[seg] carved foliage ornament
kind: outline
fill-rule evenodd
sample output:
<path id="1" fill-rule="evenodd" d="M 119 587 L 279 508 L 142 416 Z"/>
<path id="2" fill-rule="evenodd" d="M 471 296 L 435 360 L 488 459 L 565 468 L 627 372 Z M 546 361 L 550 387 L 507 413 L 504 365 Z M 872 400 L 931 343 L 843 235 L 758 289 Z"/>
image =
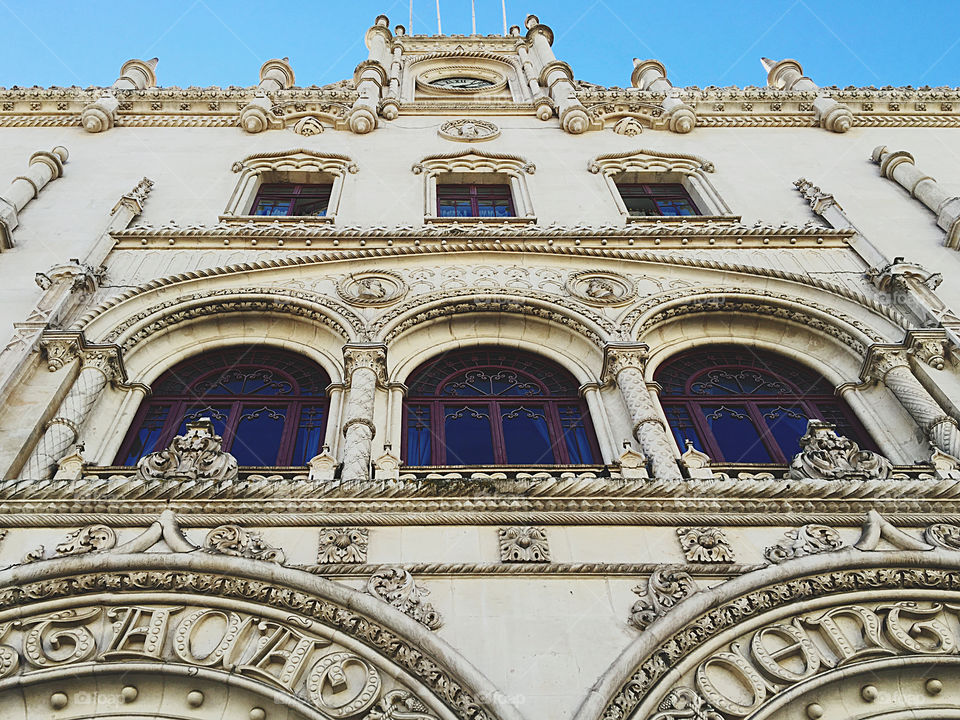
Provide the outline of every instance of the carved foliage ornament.
<path id="1" fill-rule="evenodd" d="M 479 142 L 491 140 L 500 135 L 500 128 L 492 122 L 476 119 L 466 118 L 443 123 L 437 133 L 444 139 L 461 142 Z"/>
<path id="2" fill-rule="evenodd" d="M 691 575 L 677 566 L 665 566 L 654 571 L 645 585 L 636 586 L 633 591 L 642 597 L 631 607 L 629 621 L 632 625 L 641 630 L 645 629 L 656 620 L 664 616 L 675 606 L 697 590 Z"/>
<path id="3" fill-rule="evenodd" d="M 825 480 L 854 479 L 872 480 L 888 478 L 892 472 L 892 464 L 884 457 L 870 451 L 861 450 L 857 444 L 844 436 L 838 435 L 831 424 L 816 420 L 809 420 L 806 433 L 799 441 L 801 452 L 796 455 L 787 474 L 787 479 L 802 479 L 807 478 Z"/>
<path id="4" fill-rule="evenodd" d="M 500 545 L 500 557 L 502 562 L 509 563 L 545 563 L 550 561 L 550 555 L 545 528 L 529 526 L 506 527 L 498 530 Z"/>
<path id="5" fill-rule="evenodd" d="M 825 525 L 809 524 L 787 531 L 783 540 L 764 550 L 764 556 L 769 562 L 777 564 L 799 557 L 841 549 L 843 543 L 837 531 Z"/>
<path id="6" fill-rule="evenodd" d="M 650 720 L 724 720 L 723 716 L 691 688 L 683 687 L 675 687 L 658 706 L 658 711 L 650 716 Z"/>
<path id="7" fill-rule="evenodd" d="M 235 458 L 222 450 L 222 438 L 214 433 L 212 422 L 202 418 L 199 422 L 187 424 L 187 431 L 185 435 L 175 437 L 168 449 L 146 455 L 138 461 L 136 477 L 140 480 L 148 481 L 153 480 L 235 480 L 238 476 L 238 465 Z"/>
<path id="8" fill-rule="evenodd" d="M 429 593 L 427 589 L 417 585 L 409 572 L 399 567 L 383 569 L 375 573 L 368 579 L 366 590 L 369 594 L 382 600 L 433 631 L 442 626 L 442 617 L 429 602 L 424 599 Z"/>
<path id="9" fill-rule="evenodd" d="M 630 302 L 636 296 L 636 287 L 631 281 L 620 275 L 606 272 L 588 271 L 572 273 L 566 283 L 567 290 L 572 296 L 585 303 L 596 306 L 615 305 L 622 305 Z"/>
<path id="10" fill-rule="evenodd" d="M 215 553 L 282 564 L 286 560 L 283 551 L 267 544 L 257 532 L 251 531 L 237 525 L 229 524 L 216 527 L 208 533 L 203 544 L 204 550 Z"/>
<path id="11" fill-rule="evenodd" d="M 366 561 L 368 542 L 368 528 L 356 527 L 330 527 L 321 529 L 319 542 L 318 563 L 322 564 L 341 563 L 362 563 Z"/>
<path id="12" fill-rule="evenodd" d="M 724 533 L 720 528 L 712 527 L 679 527 L 676 531 L 687 560 L 691 562 L 706 563 L 730 563 L 734 561 L 734 553 Z"/>
<path id="13" fill-rule="evenodd" d="M 341 298 L 352 305 L 375 307 L 386 306 L 397 302 L 402 299 L 407 292 L 408 287 L 399 274 L 389 271 L 371 271 L 351 274 L 341 279 L 337 284 L 337 291 Z"/>

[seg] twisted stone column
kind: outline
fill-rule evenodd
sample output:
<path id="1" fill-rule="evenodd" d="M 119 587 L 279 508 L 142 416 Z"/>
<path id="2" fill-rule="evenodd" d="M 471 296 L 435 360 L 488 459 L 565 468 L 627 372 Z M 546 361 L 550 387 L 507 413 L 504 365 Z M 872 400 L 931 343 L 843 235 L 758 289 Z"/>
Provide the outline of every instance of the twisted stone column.
<path id="1" fill-rule="evenodd" d="M 934 446 L 944 452 L 954 457 L 960 457 L 960 430 L 955 420 L 947 415 L 913 373 L 905 349 L 897 347 L 875 346 L 871 347 L 866 364 L 865 379 L 881 382 L 892 391 L 898 400 L 914 419 Z"/>
<path id="2" fill-rule="evenodd" d="M 385 385 L 385 370 L 386 348 L 382 345 L 346 345 L 343 350 L 345 363 L 345 375 L 349 391 L 342 429 L 344 435 L 342 481 L 366 480 L 370 478 L 370 465 L 372 450 L 372 441 L 376 430 L 373 419 L 375 395 L 378 384 Z"/>
<path id="3" fill-rule="evenodd" d="M 644 378 L 644 367 L 648 349 L 643 345 L 607 345 L 605 351 L 603 378 L 614 379 L 621 392 L 633 422 L 633 434 L 650 462 L 653 476 L 657 479 L 680 479 L 681 475 L 674 452 L 674 445 L 651 397 Z"/>
<path id="4" fill-rule="evenodd" d="M 80 431 L 100 393 L 109 381 L 117 375 L 118 369 L 116 352 L 108 350 L 89 350 L 83 353 L 81 370 L 70 390 L 59 406 L 54 416 L 47 424 L 43 435 L 36 445 L 21 474 L 21 479 L 34 480 L 43 480 L 51 477 L 59 461 L 78 440 Z M 64 364 L 65 356 L 58 354 L 49 355 L 52 368 Z"/>

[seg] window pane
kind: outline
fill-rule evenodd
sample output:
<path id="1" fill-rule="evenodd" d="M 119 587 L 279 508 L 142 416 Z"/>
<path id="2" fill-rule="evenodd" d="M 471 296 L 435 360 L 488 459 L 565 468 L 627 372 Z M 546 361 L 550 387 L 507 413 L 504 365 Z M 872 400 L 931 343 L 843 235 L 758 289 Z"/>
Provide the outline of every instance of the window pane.
<path id="1" fill-rule="evenodd" d="M 660 214 L 658 209 L 655 203 L 652 199 L 640 197 L 629 197 L 624 199 L 628 212 L 632 216 L 652 216 Z"/>
<path id="2" fill-rule="evenodd" d="M 775 407 L 761 407 L 760 410 L 769 429 L 788 462 L 800 451 L 799 440 L 805 433 L 808 419 L 807 414 L 803 408 L 798 406 L 785 406 L 779 405 Z"/>
<path id="3" fill-rule="evenodd" d="M 655 201 L 661 215 L 668 216 L 680 216 L 693 215 L 697 214 L 690 202 L 684 199 L 659 199 Z"/>
<path id="4" fill-rule="evenodd" d="M 286 216 L 290 206 L 290 199 L 281 199 L 261 198 L 257 204 L 253 214 L 260 216 Z"/>
<path id="5" fill-rule="evenodd" d="M 293 454 L 290 461 L 290 465 L 304 465 L 319 452 L 323 439 L 325 408 L 321 406 L 306 406 L 301 409 Z"/>
<path id="6" fill-rule="evenodd" d="M 239 465 L 252 465 L 269 466 L 276 465 L 279 447 L 283 432 L 286 408 L 282 407 L 276 408 L 244 406 L 229 452 L 234 455 Z"/>
<path id="7" fill-rule="evenodd" d="M 157 443 L 171 407 L 170 405 L 161 405 L 148 408 L 145 416 L 133 439 L 123 465 L 132 465 L 143 456 L 155 451 Z"/>
<path id="8" fill-rule="evenodd" d="M 686 441 L 690 439 L 694 448 L 702 452 L 706 452 L 686 407 L 682 406 L 667 406 L 663 409 L 678 446 L 682 452 L 686 450 Z"/>
<path id="9" fill-rule="evenodd" d="M 591 464 L 595 462 L 592 448 L 589 442 L 587 431 L 580 407 L 576 406 L 562 406 L 558 408 L 561 426 L 569 458 L 570 464 Z"/>
<path id="10" fill-rule="evenodd" d="M 513 217 L 514 215 L 511 207 L 509 202 L 498 202 L 495 206 L 495 213 L 497 217 Z"/>
<path id="11" fill-rule="evenodd" d="M 432 438 L 430 405 L 409 405 L 407 409 L 407 447 L 406 464 L 416 466 L 427 466 L 432 464 Z"/>
<path id="12" fill-rule="evenodd" d="M 757 430 L 743 406 L 705 406 L 701 409 L 722 455 L 722 460 L 727 462 L 770 463 L 772 460 L 761 440 Z"/>
<path id="13" fill-rule="evenodd" d="M 553 464 L 555 459 L 543 406 L 527 406 L 511 407 L 501 407 L 501 417 L 508 464 Z"/>
<path id="14" fill-rule="evenodd" d="M 215 395 L 290 395 L 294 389 L 291 383 L 271 370 L 263 368 L 238 367 L 229 369 L 221 373 L 209 377 L 195 384 L 192 388 L 192 392 L 200 396 Z"/>
<path id="15" fill-rule="evenodd" d="M 186 409 L 177 434 L 182 435 L 186 433 L 187 429 L 186 427 L 187 423 L 193 423 L 205 418 L 210 420 L 214 427 L 215 434 L 223 437 L 226 425 L 230 412 L 230 406 L 219 406 L 215 407 L 207 405 L 208 406 L 194 406 Z"/>
<path id="16" fill-rule="evenodd" d="M 471 205 L 468 201 L 458 201 L 456 204 L 456 217 L 472 217 L 473 213 Z"/>
<path id="17" fill-rule="evenodd" d="M 490 419 L 487 406 L 483 405 L 475 408 L 465 406 L 444 408 L 444 420 L 446 443 L 446 465 L 465 465 L 494 464 L 494 457 Z"/>
<path id="18" fill-rule="evenodd" d="M 328 198 L 300 198 L 295 200 L 292 208 L 291 215 L 298 216 L 325 216 L 327 212 L 328 202 Z"/>
<path id="19" fill-rule="evenodd" d="M 493 201 L 487 200 L 478 200 L 478 217 L 494 217 L 495 215 Z"/>

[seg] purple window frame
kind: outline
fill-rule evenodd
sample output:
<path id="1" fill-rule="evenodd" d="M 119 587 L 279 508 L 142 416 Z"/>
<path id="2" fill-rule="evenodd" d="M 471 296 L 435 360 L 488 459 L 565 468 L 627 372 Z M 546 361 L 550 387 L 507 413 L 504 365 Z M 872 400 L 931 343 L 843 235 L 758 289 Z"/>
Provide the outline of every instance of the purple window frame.
<path id="1" fill-rule="evenodd" d="M 676 183 L 615 183 L 629 215 L 638 217 L 677 216 L 694 216 L 702 214 L 682 184 Z M 693 212 L 685 214 L 669 215 L 663 212 L 657 201 L 670 202 L 682 201 L 689 205 Z M 641 214 L 632 212 L 628 205 L 628 200 L 633 198 L 646 199 L 652 201 L 656 213 L 649 215 Z"/>
<path id="2" fill-rule="evenodd" d="M 261 200 L 287 201 L 287 211 L 282 215 L 265 215 L 262 217 L 302 216 L 294 212 L 296 201 L 300 199 L 318 200 L 325 199 L 328 203 L 322 214 L 308 215 L 302 217 L 313 217 L 326 216 L 329 211 L 329 203 L 332 193 L 332 183 L 265 183 L 260 186 L 252 204 L 250 214 L 257 216 L 257 210 Z"/>
<path id="3" fill-rule="evenodd" d="M 285 410 L 283 428 L 274 467 L 289 466 L 303 422 L 301 416 L 303 409 L 322 408 L 323 416 L 317 448 L 306 448 L 308 459 L 319 452 L 329 418 L 329 401 L 325 393 L 317 395 L 315 390 L 329 386 L 329 378 L 319 366 L 296 354 L 275 349 L 260 350 L 249 362 L 238 361 L 230 350 L 205 353 L 182 362 L 165 372 L 152 384 L 157 388 L 171 385 L 184 384 L 183 392 L 159 392 L 142 403 L 116 456 L 115 465 L 124 465 L 138 439 L 140 429 L 151 411 L 167 406 L 162 428 L 150 452 L 166 449 L 182 425 L 187 409 L 206 407 L 223 410 L 228 418 L 222 437 L 224 450 L 229 452 L 235 439 L 238 426 L 244 413 L 264 407 Z M 234 369 L 251 370 L 267 370 L 274 374 L 278 382 L 289 383 L 292 390 L 287 394 L 194 394 L 191 389 Z M 310 375 L 314 392 L 304 391 L 296 376 Z M 191 375 L 198 367 L 204 367 L 197 375 Z M 190 377 L 185 383 L 180 383 L 183 376 Z"/>
<path id="4" fill-rule="evenodd" d="M 807 418 L 843 422 L 838 431 L 845 434 L 865 449 L 875 450 L 876 446 L 861 424 L 842 399 L 827 391 L 830 387 L 825 379 L 810 369 L 775 354 L 749 349 L 749 355 L 756 358 L 758 362 L 730 362 L 729 353 L 742 353 L 747 357 L 746 349 L 733 346 L 717 346 L 683 353 L 671 359 L 658 368 L 654 379 L 659 382 L 664 375 L 674 372 L 674 366 L 682 363 L 692 368 L 681 389 L 665 389 L 661 397 L 661 404 L 669 419 L 671 408 L 683 408 L 703 450 L 716 462 L 740 462 L 726 459 L 723 448 L 713 435 L 706 418 L 706 407 L 743 408 L 773 464 L 785 464 L 793 460 L 785 455 L 764 418 L 762 411 L 793 407 L 802 409 Z M 696 393 L 693 388 L 710 372 L 717 371 L 758 371 L 780 382 L 790 392 L 761 394 L 741 393 Z M 804 392 L 791 378 L 785 377 L 789 371 L 795 377 L 805 377 L 810 387 Z M 671 423 L 671 433 L 680 446 L 677 436 L 685 434 Z"/>
<path id="5" fill-rule="evenodd" d="M 500 358 L 501 362 L 485 362 L 480 358 L 471 363 L 471 357 L 489 350 L 482 348 L 449 354 L 425 363 L 412 373 L 410 385 L 412 392 L 403 402 L 402 451 L 406 461 L 409 438 L 410 406 L 425 406 L 429 408 L 431 440 L 431 467 L 449 466 L 446 461 L 445 422 L 445 407 L 457 407 L 486 408 L 490 418 L 494 459 L 493 465 L 508 466 L 506 445 L 501 415 L 502 407 L 530 405 L 543 406 L 554 460 L 545 466 L 572 465 L 560 416 L 561 407 L 574 407 L 579 411 L 593 463 L 599 463 L 599 448 L 587 405 L 579 395 L 577 383 L 568 373 L 549 361 L 529 354 L 493 349 Z M 538 386 L 541 394 L 488 396 L 480 395 L 440 395 L 441 390 L 454 379 L 473 369 L 480 370 L 507 370 Z M 423 376 L 432 372 L 434 377 L 441 377 L 428 383 L 434 386 L 433 394 L 424 392 Z M 445 364 L 453 366 L 443 377 L 436 374 L 435 368 Z M 531 374 L 539 368 L 549 374 L 547 382 Z"/>
<path id="6" fill-rule="evenodd" d="M 450 216 L 442 216 L 443 201 L 469 200 L 471 207 L 471 217 L 481 217 L 479 213 L 479 204 L 480 200 L 508 201 L 509 215 L 505 216 L 492 215 L 482 217 L 515 217 L 516 213 L 510 184 L 472 184 L 438 183 L 436 187 L 437 201 L 437 217 L 465 217 L 456 215 Z"/>

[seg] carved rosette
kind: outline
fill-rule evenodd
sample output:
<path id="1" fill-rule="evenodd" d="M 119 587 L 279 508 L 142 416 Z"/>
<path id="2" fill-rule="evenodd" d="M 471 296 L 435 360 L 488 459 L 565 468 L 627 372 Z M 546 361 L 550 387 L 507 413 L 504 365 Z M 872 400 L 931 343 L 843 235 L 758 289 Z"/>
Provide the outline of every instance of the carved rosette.
<path id="1" fill-rule="evenodd" d="M 408 287 L 399 274 L 394 272 L 381 270 L 355 273 L 342 278 L 337 285 L 337 291 L 341 298 L 349 304 L 366 307 L 381 307 L 390 305 L 400 301 L 407 293 Z"/>
<path id="2" fill-rule="evenodd" d="M 237 525 L 227 524 L 215 528 L 208 533 L 203 544 L 203 549 L 208 552 L 283 564 L 285 556 L 282 550 L 271 546 L 265 542 L 260 534 Z"/>
<path id="3" fill-rule="evenodd" d="M 570 295 L 587 304 L 597 306 L 616 306 L 626 304 L 632 301 L 636 294 L 636 286 L 629 279 L 616 273 L 592 271 L 573 272 L 567 280 L 566 289 Z"/>
<path id="4" fill-rule="evenodd" d="M 691 575 L 678 566 L 664 566 L 654 571 L 645 585 L 636 586 L 634 592 L 642 597 L 631 607 L 629 621 L 636 628 L 644 630 L 655 621 L 664 616 L 674 607 L 696 591 L 696 587 Z"/>
<path id="5" fill-rule="evenodd" d="M 490 121 L 468 118 L 444 122 L 438 130 L 439 136 L 444 139 L 459 142 L 481 142 L 494 139 L 500 135 L 500 128 Z"/>
<path id="6" fill-rule="evenodd" d="M 319 542 L 318 563 L 322 564 L 343 563 L 362 563 L 366 561 L 368 542 L 368 529 L 360 527 L 330 527 L 321 529 Z"/>
<path id="7" fill-rule="evenodd" d="M 550 561 L 550 553 L 545 528 L 530 526 L 517 526 L 513 527 L 499 528 L 500 554 L 501 562 L 508 563 L 546 563 Z"/>
<path id="8" fill-rule="evenodd" d="M 787 531 L 783 540 L 764 550 L 764 556 L 770 563 L 777 564 L 796 558 L 819 553 L 838 550 L 844 545 L 838 532 L 834 529 L 824 525 L 808 524 Z"/>
<path id="9" fill-rule="evenodd" d="M 410 573 L 402 568 L 396 567 L 378 571 L 369 578 L 366 587 L 367 593 L 382 600 L 433 631 L 442 626 L 442 617 L 429 602 L 424 599 L 430 593 L 427 589 L 417 585 Z"/>
<path id="10" fill-rule="evenodd" d="M 187 431 L 185 435 L 175 437 L 168 449 L 146 455 L 138 462 L 136 478 L 147 481 L 160 479 L 187 481 L 203 480 L 226 481 L 235 480 L 238 476 L 238 465 L 236 459 L 230 454 L 222 450 L 222 438 L 214 433 L 213 426 L 209 420 L 203 419 L 198 422 L 187 424 Z"/>
<path id="11" fill-rule="evenodd" d="M 676 531 L 682 548 L 688 561 L 702 563 L 730 563 L 734 561 L 734 553 L 722 529 L 715 527 L 679 527 Z"/>
<path id="12" fill-rule="evenodd" d="M 892 474 L 892 464 L 884 457 L 870 451 L 861 450 L 857 444 L 844 436 L 837 435 L 832 424 L 816 420 L 809 420 L 806 433 L 799 441 L 801 452 L 795 456 L 786 477 L 790 479 L 809 479 L 832 480 L 852 479 L 869 480 L 886 479 Z"/>

